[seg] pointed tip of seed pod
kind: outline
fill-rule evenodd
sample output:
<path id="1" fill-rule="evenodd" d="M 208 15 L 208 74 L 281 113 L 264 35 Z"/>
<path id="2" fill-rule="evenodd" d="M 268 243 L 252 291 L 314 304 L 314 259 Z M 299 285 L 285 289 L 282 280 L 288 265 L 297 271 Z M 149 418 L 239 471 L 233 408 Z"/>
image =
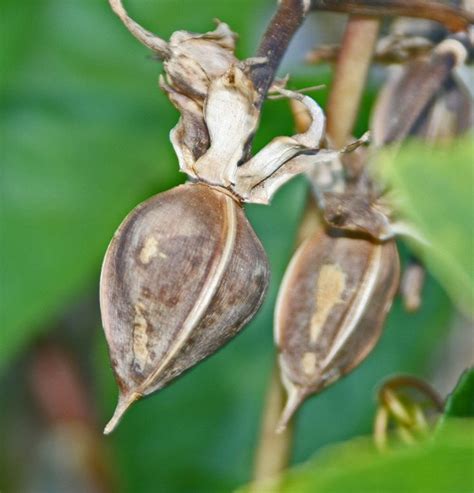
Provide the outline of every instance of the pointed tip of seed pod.
<path id="1" fill-rule="evenodd" d="M 295 413 L 303 402 L 306 396 L 305 392 L 300 388 L 292 387 L 289 392 L 286 404 L 276 428 L 275 433 L 280 434 L 285 431 L 285 430 Z"/>
<path id="2" fill-rule="evenodd" d="M 117 426 L 122 418 L 124 414 L 130 406 L 134 402 L 140 398 L 140 394 L 133 392 L 129 394 L 119 394 L 118 402 L 112 417 L 105 427 L 103 433 L 106 435 L 110 434 Z"/>

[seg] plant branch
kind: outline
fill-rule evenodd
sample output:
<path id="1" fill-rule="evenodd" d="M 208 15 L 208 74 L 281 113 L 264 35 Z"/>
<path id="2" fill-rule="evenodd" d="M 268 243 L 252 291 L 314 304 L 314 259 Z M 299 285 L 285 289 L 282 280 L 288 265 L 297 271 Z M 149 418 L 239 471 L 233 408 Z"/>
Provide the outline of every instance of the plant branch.
<path id="1" fill-rule="evenodd" d="M 277 11 L 271 20 L 264 34 L 256 54 L 257 57 L 264 57 L 267 59 L 265 63 L 254 66 L 252 70 L 251 77 L 255 87 L 259 94 L 259 98 L 258 105 L 261 106 L 274 79 L 276 72 L 293 36 L 301 25 L 307 13 L 308 2 L 304 0 L 282 0 Z"/>
<path id="2" fill-rule="evenodd" d="M 268 487 L 278 482 L 279 475 L 286 469 L 290 457 L 293 435 L 293 428 L 291 424 L 281 433 L 276 433 L 275 431 L 285 403 L 285 392 L 282 386 L 280 379 L 278 366 L 275 364 L 271 375 L 263 412 L 260 438 L 255 458 L 253 490 L 256 491 L 262 491 L 262 486 Z"/>
<path id="3" fill-rule="evenodd" d="M 364 88 L 379 30 L 380 21 L 374 17 L 354 16 L 349 18 L 343 38 L 335 69 L 335 73 L 329 97 L 327 112 L 327 132 L 332 144 L 337 147 L 344 146 L 352 131 L 357 115 L 361 98 Z"/>
<path id="4" fill-rule="evenodd" d="M 402 16 L 427 19 L 441 23 L 449 30 L 453 32 L 465 30 L 469 25 L 474 23 L 474 14 L 466 10 L 437 2 L 426 0 L 311 0 L 311 10 L 321 10 L 369 16 Z"/>
<path id="5" fill-rule="evenodd" d="M 276 429 L 279 423 L 286 401 L 286 392 L 281 382 L 279 367 L 276 361 L 270 379 L 263 411 L 260 437 L 255 458 L 253 491 L 257 493 L 278 483 L 281 472 L 285 470 L 289 463 L 293 439 L 293 424 L 291 420 L 281 433 L 276 433 Z M 319 228 L 319 216 L 314 202 L 310 196 L 304 217 L 299 227 L 296 247 Z M 291 99 L 290 103 L 295 123 L 296 130 L 300 133 L 306 132 L 311 123 L 311 118 L 305 106 L 295 99 Z"/>

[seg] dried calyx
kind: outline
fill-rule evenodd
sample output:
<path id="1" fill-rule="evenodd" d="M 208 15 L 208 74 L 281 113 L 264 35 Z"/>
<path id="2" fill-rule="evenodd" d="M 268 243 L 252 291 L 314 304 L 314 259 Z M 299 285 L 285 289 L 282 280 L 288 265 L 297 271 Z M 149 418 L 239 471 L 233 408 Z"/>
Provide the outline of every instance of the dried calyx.
<path id="1" fill-rule="evenodd" d="M 263 63 L 262 59 L 237 60 L 233 54 L 235 37 L 226 24 L 220 23 L 215 31 L 201 35 L 178 31 L 168 43 L 146 31 L 130 19 L 118 0 L 110 0 L 112 7 L 130 31 L 164 61 L 165 76 L 160 82 L 171 101 L 181 113 L 181 118 L 170 134 L 182 170 L 192 182 L 151 198 L 132 211 L 118 229 L 108 249 L 103 263 L 100 292 L 102 318 L 113 368 L 120 392 L 117 410 L 104 432 L 112 431 L 127 408 L 136 400 L 157 391 L 227 342 L 253 317 L 261 304 L 268 284 L 269 270 L 266 255 L 241 207 L 242 202 L 268 203 L 277 189 L 290 178 L 338 155 L 336 151 L 322 150 L 318 147 L 324 131 L 324 114 L 310 97 L 275 86 L 275 90 L 285 97 L 298 99 L 310 113 L 312 121 L 306 132 L 289 137 L 277 137 L 253 157 L 247 160 L 247 145 L 258 125 L 257 93 L 249 75 L 255 65 Z"/>

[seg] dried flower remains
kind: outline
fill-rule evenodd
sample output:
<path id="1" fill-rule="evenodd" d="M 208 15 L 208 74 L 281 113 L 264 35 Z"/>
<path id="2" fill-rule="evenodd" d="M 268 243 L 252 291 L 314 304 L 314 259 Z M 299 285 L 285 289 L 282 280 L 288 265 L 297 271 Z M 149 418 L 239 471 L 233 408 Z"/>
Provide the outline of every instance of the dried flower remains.
<path id="1" fill-rule="evenodd" d="M 180 31 L 173 34 L 169 44 L 146 31 L 131 20 L 118 0 L 110 0 L 111 6 L 131 32 L 162 59 L 166 76 L 160 79 L 161 86 L 182 115 L 170 135 L 182 172 L 186 173 L 190 181 L 186 184 L 152 197 L 132 211 L 117 230 L 105 256 L 102 271 L 100 291 L 102 319 L 113 368 L 120 392 L 119 401 L 114 415 L 104 432 L 112 431 L 127 408 L 135 401 L 160 389 L 230 340 L 255 314 L 262 302 L 268 285 L 269 271 L 266 255 L 243 211 L 242 202 L 267 204 L 280 186 L 292 177 L 323 161 L 334 159 L 338 152 L 319 149 L 325 121 L 322 111 L 312 98 L 274 86 L 285 97 L 299 99 L 311 114 L 312 123 L 306 132 L 289 137 L 277 137 L 253 157 L 247 158 L 247 145 L 256 130 L 259 118 L 258 95 L 249 76 L 253 66 L 265 62 L 259 58 L 239 62 L 233 54 L 235 37 L 226 24 L 220 23 L 215 31 L 201 35 Z"/>

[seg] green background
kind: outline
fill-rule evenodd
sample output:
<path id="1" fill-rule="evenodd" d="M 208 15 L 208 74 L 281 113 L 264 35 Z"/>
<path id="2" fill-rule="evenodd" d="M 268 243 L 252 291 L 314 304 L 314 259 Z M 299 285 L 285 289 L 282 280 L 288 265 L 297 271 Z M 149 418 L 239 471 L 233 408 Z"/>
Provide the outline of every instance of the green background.
<path id="1" fill-rule="evenodd" d="M 95 428 L 114 479 L 113 492 L 198 492 L 229 491 L 249 481 L 266 384 L 273 364 L 272 312 L 277 289 L 294 244 L 294 237 L 304 205 L 307 188 L 303 178 L 296 179 L 279 192 L 270 207 L 247 206 L 248 216 L 268 252 L 272 269 L 272 285 L 262 310 L 244 332 L 228 346 L 168 388 L 132 408 L 114 434 L 104 439 L 98 435 L 114 409 L 117 392 L 109 364 L 98 311 L 98 279 L 102 257 L 109 241 L 122 218 L 141 200 L 184 181 L 167 136 L 179 117 L 156 85 L 162 67 L 124 28 L 103 0 L 1 0 L 0 86 L 1 128 L 1 304 L 0 383 L 1 398 L 0 433 L 0 490 L 25 491 L 25 481 L 38 491 L 38 473 L 31 470 L 40 445 L 54 426 L 40 415 L 31 388 L 32 363 L 45 340 L 65 348 L 79 371 L 97 419 Z M 409 316 L 396 299 L 381 341 L 372 354 L 353 374 L 307 403 L 298 415 L 293 462 L 303 462 L 324 445 L 370 432 L 375 408 L 375 390 L 382 379 L 403 371 L 429 377 L 433 354 L 447 335 L 454 309 L 443 289 L 428 275 L 422 310 Z M 273 2 L 261 0 L 217 1 L 129 1 L 127 6 L 133 18 L 165 38 L 178 28 L 201 32 L 213 29 L 213 17 L 227 22 L 239 35 L 238 56 L 251 56 L 273 8 Z M 256 145 L 261 146 L 275 136 L 289 134 L 294 130 L 286 101 L 266 102 Z M 295 69 L 290 88 L 329 82 L 328 69 Z M 365 130 L 375 87 L 365 96 L 356 134 Z M 59 491 L 54 475 L 39 474 L 48 491 Z M 323 104 L 327 95 L 327 89 L 314 96 Z M 309 34 L 307 49 L 315 42 Z"/>

